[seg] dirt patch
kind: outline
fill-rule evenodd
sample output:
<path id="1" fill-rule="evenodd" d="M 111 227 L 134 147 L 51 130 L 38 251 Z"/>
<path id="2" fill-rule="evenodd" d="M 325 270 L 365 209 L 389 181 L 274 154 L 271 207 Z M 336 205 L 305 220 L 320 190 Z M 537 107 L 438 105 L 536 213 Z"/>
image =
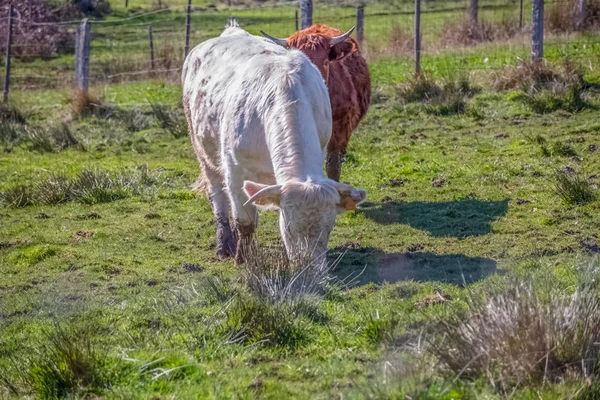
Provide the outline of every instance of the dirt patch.
<path id="1" fill-rule="evenodd" d="M 431 184 L 434 187 L 442 187 L 446 185 L 446 180 L 443 178 L 438 178 L 436 179 L 432 179 Z"/>
<path id="2" fill-rule="evenodd" d="M 79 241 L 93 237 L 96 234 L 93 232 L 81 231 L 77 231 L 75 235 L 75 239 Z"/>

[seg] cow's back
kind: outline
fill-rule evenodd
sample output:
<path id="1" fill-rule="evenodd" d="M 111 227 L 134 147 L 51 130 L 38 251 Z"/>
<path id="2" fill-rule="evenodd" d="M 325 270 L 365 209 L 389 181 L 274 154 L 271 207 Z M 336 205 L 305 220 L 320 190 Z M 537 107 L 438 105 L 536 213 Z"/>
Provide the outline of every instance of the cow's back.
<path id="1" fill-rule="evenodd" d="M 325 127 L 319 130 L 321 145 L 325 146 L 331 134 L 331 111 L 327 89 L 320 73 L 302 52 L 295 50 L 287 50 L 265 39 L 253 36 L 240 29 L 230 27 L 219 37 L 207 41 L 194 48 L 184 63 L 182 78 L 184 108 L 193 128 L 190 132 L 196 153 L 201 157 L 210 158 L 217 169 L 219 154 L 224 149 L 228 151 L 237 146 L 259 158 L 270 155 L 266 151 L 268 126 L 275 118 L 283 119 L 289 110 L 300 108 L 297 102 L 307 105 L 310 110 L 309 118 L 314 119 L 318 126 Z"/>

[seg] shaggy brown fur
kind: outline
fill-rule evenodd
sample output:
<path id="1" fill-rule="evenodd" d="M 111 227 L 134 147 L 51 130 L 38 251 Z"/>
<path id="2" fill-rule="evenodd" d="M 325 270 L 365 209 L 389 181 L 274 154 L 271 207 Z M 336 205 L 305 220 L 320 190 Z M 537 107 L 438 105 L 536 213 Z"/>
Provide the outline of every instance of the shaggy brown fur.
<path id="1" fill-rule="evenodd" d="M 319 69 L 327 83 L 332 108 L 333 128 L 333 133 L 328 145 L 327 166 L 327 173 L 329 178 L 339 181 L 340 177 L 342 156 L 345 152 L 352 132 L 357 126 L 368 110 L 371 95 L 370 78 L 367 64 L 360 52 L 357 41 L 349 36 L 344 42 L 331 46 L 329 45 L 330 38 L 345 34 L 338 29 L 318 24 L 302 30 L 287 38 L 288 47 L 297 48 L 304 52 Z"/>

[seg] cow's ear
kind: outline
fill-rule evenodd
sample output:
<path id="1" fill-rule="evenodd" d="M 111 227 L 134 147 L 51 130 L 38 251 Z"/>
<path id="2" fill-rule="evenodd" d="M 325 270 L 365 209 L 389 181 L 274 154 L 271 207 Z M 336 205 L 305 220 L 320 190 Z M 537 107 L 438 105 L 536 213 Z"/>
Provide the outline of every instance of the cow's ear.
<path id="1" fill-rule="evenodd" d="M 329 55 L 328 57 L 330 61 L 336 60 L 340 60 L 351 54 L 353 47 L 353 43 L 348 41 L 343 41 L 343 42 L 330 46 Z"/>
<path id="2" fill-rule="evenodd" d="M 243 189 L 250 199 L 244 205 L 251 203 L 259 207 L 267 209 L 279 209 L 281 194 L 281 185 L 266 185 L 250 181 L 244 181 Z"/>
<path id="3" fill-rule="evenodd" d="M 340 203 L 337 205 L 339 210 L 342 212 L 347 211 L 356 210 L 357 205 L 363 203 L 366 199 L 367 194 L 366 190 L 352 187 L 352 186 L 341 183 L 338 186 L 338 192 L 340 195 Z"/>

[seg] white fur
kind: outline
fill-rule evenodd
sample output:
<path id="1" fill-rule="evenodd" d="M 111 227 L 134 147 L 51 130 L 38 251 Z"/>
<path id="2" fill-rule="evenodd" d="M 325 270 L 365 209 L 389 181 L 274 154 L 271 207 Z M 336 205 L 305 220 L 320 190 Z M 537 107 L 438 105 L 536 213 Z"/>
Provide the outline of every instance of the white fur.
<path id="1" fill-rule="evenodd" d="M 216 217 L 227 215 L 230 205 L 236 224 L 256 226 L 257 221 L 256 204 L 281 209 L 281 231 L 287 248 L 290 252 L 300 239 L 313 245 L 317 251 L 325 251 L 340 200 L 339 184 L 326 178 L 323 171 L 326 147 L 332 132 L 331 109 L 328 92 L 321 74 L 303 53 L 297 50 L 287 50 L 266 39 L 250 35 L 231 22 L 220 36 L 203 42 L 191 51 L 184 63 L 182 80 L 184 106 L 189 125 L 191 139 L 203 171 L 203 177 Z M 267 191 L 275 195 L 261 201 L 254 200 L 247 204 L 249 189 L 253 194 L 265 186 L 277 184 L 278 188 Z"/>

